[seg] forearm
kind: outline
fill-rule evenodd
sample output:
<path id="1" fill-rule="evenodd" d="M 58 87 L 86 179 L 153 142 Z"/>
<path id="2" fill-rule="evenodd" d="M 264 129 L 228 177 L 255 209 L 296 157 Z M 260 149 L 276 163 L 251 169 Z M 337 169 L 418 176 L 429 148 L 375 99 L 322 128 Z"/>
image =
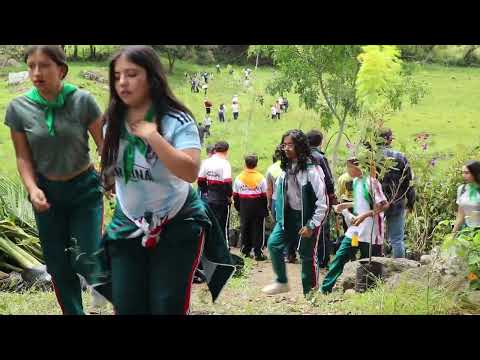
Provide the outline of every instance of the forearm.
<path id="1" fill-rule="evenodd" d="M 458 232 L 458 231 L 463 224 L 465 219 L 463 211 L 459 210 L 457 213 L 456 221 L 455 222 L 452 232 L 454 233 Z"/>
<path id="2" fill-rule="evenodd" d="M 103 144 L 102 123 L 101 117 L 94 122 L 90 125 L 88 129 L 90 134 L 94 140 L 95 143 L 97 148 L 97 153 L 100 154 L 102 153 Z"/>
<path id="3" fill-rule="evenodd" d="M 17 168 L 20 175 L 22 181 L 28 193 L 37 188 L 38 188 L 36 180 L 35 172 L 34 167 L 31 161 L 27 159 L 21 158 L 17 158 Z"/>
<path id="4" fill-rule="evenodd" d="M 199 170 L 199 161 L 195 161 L 191 156 L 177 149 L 176 149 L 157 132 L 156 132 L 146 139 L 159 159 L 169 171 L 179 178 L 191 183 L 196 181 Z"/>

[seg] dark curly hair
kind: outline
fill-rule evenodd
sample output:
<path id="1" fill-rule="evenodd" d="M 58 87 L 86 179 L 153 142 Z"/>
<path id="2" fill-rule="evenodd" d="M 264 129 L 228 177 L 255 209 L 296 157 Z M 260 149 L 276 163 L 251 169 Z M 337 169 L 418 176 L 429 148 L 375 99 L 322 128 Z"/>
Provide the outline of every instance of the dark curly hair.
<path id="1" fill-rule="evenodd" d="M 468 169 L 472 175 L 477 185 L 480 185 L 480 161 L 471 160 L 473 161 L 468 161 L 465 165 Z"/>
<path id="2" fill-rule="evenodd" d="M 295 174 L 299 171 L 305 171 L 307 167 L 307 163 L 310 159 L 311 162 L 311 151 L 307 137 L 302 131 L 297 129 L 293 129 L 288 131 L 282 136 L 280 146 L 288 135 L 292 138 L 297 156 L 297 166 L 295 170 Z M 281 153 L 281 169 L 286 172 L 290 167 L 290 161 L 287 157 L 284 150 Z"/>

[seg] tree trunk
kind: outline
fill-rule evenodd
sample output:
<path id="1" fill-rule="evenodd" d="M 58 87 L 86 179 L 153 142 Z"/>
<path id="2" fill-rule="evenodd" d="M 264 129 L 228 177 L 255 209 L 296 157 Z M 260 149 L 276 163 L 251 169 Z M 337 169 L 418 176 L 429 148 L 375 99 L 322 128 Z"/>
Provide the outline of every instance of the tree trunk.
<path id="1" fill-rule="evenodd" d="M 169 52 L 167 52 L 168 62 L 169 60 L 169 66 L 168 73 L 171 74 L 173 73 L 174 64 L 176 59 L 175 55 Z"/>
<path id="2" fill-rule="evenodd" d="M 90 59 L 95 59 L 96 57 L 96 49 L 95 45 L 89 45 L 90 49 Z"/>
<path id="3" fill-rule="evenodd" d="M 338 158 L 338 151 L 342 135 L 343 135 L 345 127 L 346 121 L 346 117 L 345 115 L 341 122 L 340 123 L 339 129 L 335 143 L 333 150 L 332 159 L 332 173 L 333 181 L 336 182 L 336 180 L 335 171 Z"/>
<path id="4" fill-rule="evenodd" d="M 477 45 L 473 45 L 472 47 L 471 45 L 465 54 L 463 59 L 465 64 L 468 65 L 472 63 L 473 59 L 473 53 L 478 47 Z"/>
<path id="5" fill-rule="evenodd" d="M 78 58 L 78 45 L 74 45 L 74 48 L 73 59 L 77 60 Z"/>

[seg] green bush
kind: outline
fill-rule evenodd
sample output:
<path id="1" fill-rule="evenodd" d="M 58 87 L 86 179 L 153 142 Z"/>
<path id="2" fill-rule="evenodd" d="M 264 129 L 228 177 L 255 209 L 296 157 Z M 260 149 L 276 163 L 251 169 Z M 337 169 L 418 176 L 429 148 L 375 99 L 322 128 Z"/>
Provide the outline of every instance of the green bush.
<path id="1" fill-rule="evenodd" d="M 419 255 L 429 250 L 444 238 L 446 234 L 451 232 L 451 225 L 457 211 L 456 198 L 457 187 L 464 182 L 460 170 L 467 160 L 480 158 L 480 147 L 464 151 L 460 151 L 450 159 L 448 168 L 443 171 L 435 169 L 437 165 L 420 153 L 407 154 L 415 175 L 414 182 L 416 193 L 416 200 L 413 213 L 406 220 L 406 233 L 408 249 Z"/>
<path id="2" fill-rule="evenodd" d="M 464 259 L 468 266 L 469 275 L 468 276 L 472 289 L 480 289 L 480 229 L 465 228 L 459 232 L 455 239 L 451 236 L 447 236 L 444 245 L 444 249 L 453 249 L 457 255 Z"/>

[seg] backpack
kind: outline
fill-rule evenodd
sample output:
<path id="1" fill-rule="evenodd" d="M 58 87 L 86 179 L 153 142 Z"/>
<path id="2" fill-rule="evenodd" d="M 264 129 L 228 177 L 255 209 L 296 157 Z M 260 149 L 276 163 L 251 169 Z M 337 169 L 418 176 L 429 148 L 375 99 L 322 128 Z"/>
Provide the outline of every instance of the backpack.
<path id="1" fill-rule="evenodd" d="M 411 173 L 410 169 L 406 168 L 406 163 L 400 159 L 393 159 L 394 161 L 391 168 L 387 170 L 383 178 L 379 179 L 382 186 L 382 189 L 386 197 L 389 201 L 396 202 L 404 198 L 405 198 L 407 192 L 410 187 L 410 181 L 412 180 Z M 398 188 L 398 191 L 395 190 Z"/>

